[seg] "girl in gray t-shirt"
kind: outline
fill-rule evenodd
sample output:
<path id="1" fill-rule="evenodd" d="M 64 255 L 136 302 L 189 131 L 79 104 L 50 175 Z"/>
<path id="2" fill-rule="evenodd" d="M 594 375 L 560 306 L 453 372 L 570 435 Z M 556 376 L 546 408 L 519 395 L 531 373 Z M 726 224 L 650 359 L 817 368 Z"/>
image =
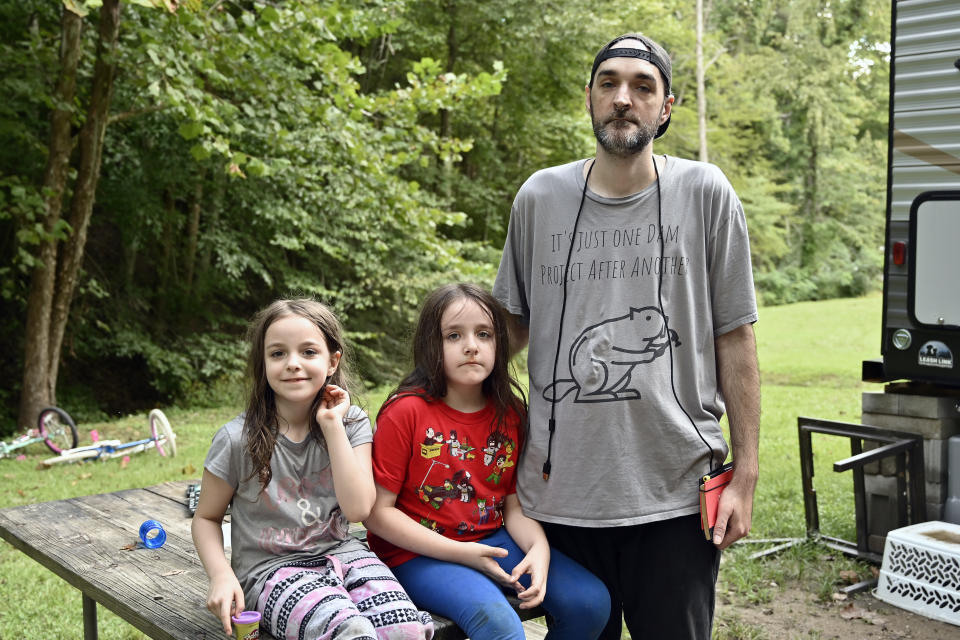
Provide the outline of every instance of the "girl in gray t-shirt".
<path id="1" fill-rule="evenodd" d="M 222 621 L 224 632 L 231 634 L 231 616 L 253 607 L 261 614 L 261 626 L 276 638 L 379 638 L 430 639 L 434 633 L 430 615 L 416 609 L 388 568 L 348 531 L 348 523 L 366 519 L 376 498 L 371 465 L 372 434 L 369 420 L 361 409 L 350 404 L 345 346 L 339 322 L 330 310 L 310 298 L 277 301 L 257 314 L 249 329 L 248 383 L 250 391 L 246 412 L 217 430 L 204 464 L 201 495 L 192 527 L 194 544 L 210 580 L 206 607 Z M 228 562 L 223 545 L 222 520 L 229 505 L 231 509 L 231 557 Z"/>

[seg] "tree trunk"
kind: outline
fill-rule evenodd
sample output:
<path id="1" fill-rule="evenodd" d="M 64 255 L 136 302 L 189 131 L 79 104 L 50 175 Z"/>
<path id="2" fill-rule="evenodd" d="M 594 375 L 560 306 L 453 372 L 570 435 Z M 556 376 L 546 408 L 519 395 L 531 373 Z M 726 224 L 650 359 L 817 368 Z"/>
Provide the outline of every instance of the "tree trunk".
<path id="1" fill-rule="evenodd" d="M 139 252 L 136 242 L 136 237 L 130 238 L 126 234 L 122 237 L 123 243 L 124 269 L 123 292 L 127 297 L 131 296 L 134 288 L 134 279 L 136 272 L 137 261 Z"/>
<path id="2" fill-rule="evenodd" d="M 47 405 L 55 404 L 55 385 L 51 383 L 48 367 L 50 348 L 50 316 L 55 284 L 57 256 L 57 240 L 51 235 L 61 216 L 63 196 L 66 185 L 71 149 L 71 130 L 72 104 L 75 97 L 77 69 L 81 51 L 82 17 L 64 8 L 61 23 L 60 70 L 53 97 L 48 157 L 43 180 L 43 192 L 46 196 L 44 226 L 45 234 L 38 250 L 39 264 L 33 269 L 28 297 L 25 339 L 24 371 L 18 421 L 21 428 L 32 426 L 40 410 Z"/>
<path id="3" fill-rule="evenodd" d="M 456 30 L 456 0 L 449 0 L 446 6 L 449 22 L 447 37 L 447 55 L 446 72 L 453 73 L 458 54 L 458 48 Z M 452 174 L 453 170 L 452 161 L 448 157 L 443 159 L 443 168 L 440 191 L 447 197 L 451 197 L 453 179 Z M 451 113 L 449 109 L 440 109 L 440 136 L 446 139 L 452 135 L 452 128 Z"/>
<path id="4" fill-rule="evenodd" d="M 222 171 L 213 171 L 211 176 L 213 189 L 207 214 L 205 226 L 208 234 L 216 233 L 219 222 L 219 215 L 225 199 L 226 185 L 226 174 Z M 211 245 L 207 244 L 201 253 L 197 277 L 198 281 L 209 272 L 214 260 L 214 252 Z"/>
<path id="5" fill-rule="evenodd" d="M 806 174 L 804 178 L 804 210 L 800 242 L 801 257 L 800 261 L 801 267 L 811 267 L 816 252 L 814 230 L 819 221 L 820 214 L 819 199 L 819 135 L 822 118 L 820 111 L 815 107 L 810 107 L 807 116 L 807 137 L 808 153 Z"/>
<path id="6" fill-rule="evenodd" d="M 103 145 L 112 94 L 116 63 L 116 52 L 119 30 L 120 0 L 104 0 L 100 13 L 98 44 L 91 95 L 84 124 L 79 135 L 79 156 L 76 179 L 70 213 L 71 235 L 64 244 L 57 272 L 57 279 L 50 324 L 50 349 L 48 354 L 49 382 L 52 389 L 56 387 L 61 347 L 73 295 L 79 276 L 100 173 Z"/>
<path id="7" fill-rule="evenodd" d="M 185 282 L 187 297 L 191 296 L 193 292 L 193 284 L 197 252 L 200 220 L 202 208 L 203 194 L 204 174 L 201 174 L 196 183 L 192 200 L 188 225 L 187 252 L 185 259 Z"/>
<path id="8" fill-rule="evenodd" d="M 456 0 L 450 0 L 446 6 L 449 22 L 447 37 L 447 55 L 446 72 L 453 73 L 458 53 L 458 47 L 456 33 Z M 445 138 L 451 137 L 451 121 L 449 109 L 440 109 L 441 120 L 440 127 L 440 135 Z"/>
<path id="9" fill-rule="evenodd" d="M 704 23 L 704 13 L 703 0 L 696 0 L 696 42 L 695 46 L 698 126 L 699 140 L 699 161 L 708 162 L 707 130 L 705 79 L 705 69 L 703 51 Z"/>
<path id="10" fill-rule="evenodd" d="M 157 289 L 165 294 L 173 292 L 166 290 L 169 286 L 172 290 L 178 282 L 176 260 L 176 252 L 177 238 L 179 234 L 179 216 L 176 198 L 171 186 L 164 189 L 164 215 L 162 228 L 161 249 L 161 265 L 159 271 L 162 279 Z"/>

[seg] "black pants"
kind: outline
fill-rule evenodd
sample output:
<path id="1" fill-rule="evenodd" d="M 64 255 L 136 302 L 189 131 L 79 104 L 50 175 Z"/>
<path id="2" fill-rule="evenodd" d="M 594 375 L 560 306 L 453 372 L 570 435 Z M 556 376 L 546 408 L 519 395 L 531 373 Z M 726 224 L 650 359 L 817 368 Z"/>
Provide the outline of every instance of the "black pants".
<path id="1" fill-rule="evenodd" d="M 611 598 L 610 618 L 600 638 L 604 640 L 620 640 L 622 615 L 633 640 L 710 640 L 715 604 L 715 588 L 721 554 L 712 543 L 703 538 L 698 514 L 657 522 L 624 527 L 588 528 L 542 523 L 550 543 L 595 574 L 608 588 Z"/>

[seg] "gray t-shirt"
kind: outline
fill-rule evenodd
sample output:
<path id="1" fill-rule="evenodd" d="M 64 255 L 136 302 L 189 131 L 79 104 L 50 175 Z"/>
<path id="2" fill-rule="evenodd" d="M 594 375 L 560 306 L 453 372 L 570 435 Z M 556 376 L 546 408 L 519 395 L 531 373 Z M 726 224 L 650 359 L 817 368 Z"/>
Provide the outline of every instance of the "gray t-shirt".
<path id="1" fill-rule="evenodd" d="M 264 494 L 256 477 L 249 478 L 253 467 L 243 437 L 244 413 L 219 428 L 214 436 L 204 464 L 206 469 L 232 486 L 235 491 L 231 504 L 231 565 L 243 589 L 247 608 L 254 608 L 264 584 L 274 570 L 300 561 L 334 553 L 351 552 L 364 549 L 363 545 L 348 533 L 349 524 L 342 514 L 335 495 L 329 457 L 325 448 L 312 436 L 297 444 L 284 436 L 279 436 L 271 459 L 272 479 Z M 350 406 L 345 421 L 349 441 L 354 447 L 373 441 L 370 421 L 360 407 Z"/>
<path id="2" fill-rule="evenodd" d="M 698 510 L 697 482 L 711 465 L 720 465 L 728 452 L 718 423 L 725 409 L 717 385 L 714 338 L 757 319 L 746 222 L 740 202 L 722 172 L 715 165 L 668 157 L 658 183 L 624 198 L 604 198 L 588 189 L 570 260 L 567 294 L 555 379 L 553 372 L 562 306 L 564 269 L 584 182 L 584 160 L 540 171 L 528 179 L 516 195 L 494 293 L 509 311 L 529 323 L 530 430 L 518 476 L 518 495 L 526 513 L 539 520 L 578 526 L 626 526 L 691 514 Z M 554 398 L 556 421 L 549 481 L 541 476 L 548 448 L 548 423 Z M 662 310 L 657 291 L 662 273 Z"/>

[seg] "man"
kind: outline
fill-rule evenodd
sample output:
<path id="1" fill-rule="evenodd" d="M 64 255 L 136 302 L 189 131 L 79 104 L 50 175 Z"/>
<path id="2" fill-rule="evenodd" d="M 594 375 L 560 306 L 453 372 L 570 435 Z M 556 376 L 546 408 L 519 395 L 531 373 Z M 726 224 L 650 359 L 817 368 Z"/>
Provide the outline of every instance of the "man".
<path id="1" fill-rule="evenodd" d="M 607 584 L 614 607 L 602 638 L 620 638 L 622 613 L 633 638 L 710 639 L 719 551 L 748 533 L 758 472 L 759 380 L 753 324 L 757 319 L 746 224 L 742 208 L 728 181 L 716 166 L 653 153 L 652 140 L 667 131 L 673 105 L 671 60 L 660 45 L 638 33 L 613 39 L 598 52 L 584 96 L 597 141 L 596 157 L 540 171 L 527 180 L 516 196 L 494 293 L 515 318 L 517 351 L 529 340 L 530 428 L 519 475 L 519 497 L 526 513 L 542 522 L 552 544 L 586 566 Z M 735 471 L 721 499 L 712 540 L 705 539 L 698 513 L 698 480 L 725 460 L 728 452 L 718 421 L 727 410 Z"/>

